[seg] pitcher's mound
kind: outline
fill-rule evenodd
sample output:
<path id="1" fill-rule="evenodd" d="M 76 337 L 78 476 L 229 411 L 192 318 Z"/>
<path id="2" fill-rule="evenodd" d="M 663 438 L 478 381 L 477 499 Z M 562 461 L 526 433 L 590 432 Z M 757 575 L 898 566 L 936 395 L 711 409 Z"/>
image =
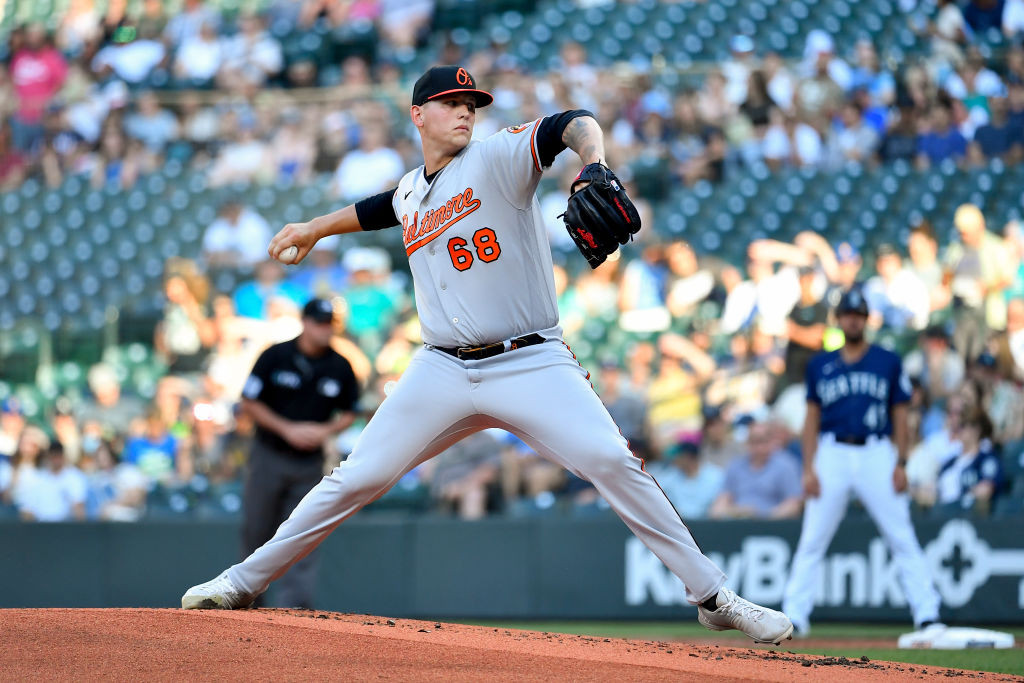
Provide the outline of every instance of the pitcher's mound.
<path id="1" fill-rule="evenodd" d="M 4 680 L 310 680 L 360 680 L 383 679 L 421 681 L 656 681 L 757 679 L 775 681 L 919 679 L 923 669 L 902 664 L 797 655 L 778 650 L 576 636 L 358 615 L 290 610 L 188 611 L 169 609 L 0 609 L 0 627 L 5 645 L 0 651 L 0 667 Z M 928 673 L 998 679 L 1003 677 L 927 667 Z"/>

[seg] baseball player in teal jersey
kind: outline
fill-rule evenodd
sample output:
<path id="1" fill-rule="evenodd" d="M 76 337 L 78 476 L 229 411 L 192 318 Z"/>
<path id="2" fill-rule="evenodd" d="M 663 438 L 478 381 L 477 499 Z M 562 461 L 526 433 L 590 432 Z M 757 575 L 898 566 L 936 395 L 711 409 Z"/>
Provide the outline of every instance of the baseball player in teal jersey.
<path id="1" fill-rule="evenodd" d="M 589 377 L 560 336 L 550 248 L 535 193 L 541 174 L 566 147 L 577 153 L 585 166 L 604 162 L 603 132 L 589 111 L 569 111 L 503 130 L 482 141 L 471 141 L 476 109 L 493 101 L 464 68 L 448 66 L 430 68 L 415 84 L 410 115 L 421 136 L 424 165 L 408 173 L 394 189 L 306 223 L 286 225 L 273 239 L 268 252 L 275 258 L 296 245 L 300 261 L 322 236 L 401 226 L 425 343 L 360 436 L 352 454 L 302 500 L 270 541 L 213 580 L 187 590 L 181 601 L 184 608 L 243 608 L 357 510 L 383 494 L 408 471 L 475 431 L 497 427 L 514 433 L 542 455 L 590 481 L 629 527 L 681 580 L 702 624 L 713 630 L 739 629 L 758 642 L 776 643 L 791 636 L 793 626 L 784 614 L 750 603 L 724 587 L 725 574 L 703 554 L 664 493 L 629 448 L 589 382 Z M 622 193 L 611 204 L 628 220 L 632 207 Z M 603 256 L 583 251 L 592 263 Z"/>

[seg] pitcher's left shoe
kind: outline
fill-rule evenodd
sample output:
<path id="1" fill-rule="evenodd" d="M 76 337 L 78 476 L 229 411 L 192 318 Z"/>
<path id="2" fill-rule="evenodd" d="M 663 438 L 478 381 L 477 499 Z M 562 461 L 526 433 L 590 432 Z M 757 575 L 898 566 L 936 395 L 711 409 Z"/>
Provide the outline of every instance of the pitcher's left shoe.
<path id="1" fill-rule="evenodd" d="M 711 612 L 698 604 L 698 621 L 709 630 L 720 631 L 732 629 L 738 630 L 749 636 L 757 643 L 779 645 L 781 641 L 793 637 L 793 624 L 784 613 L 763 607 L 746 600 L 727 588 L 721 588 L 716 599 L 717 609 Z"/>

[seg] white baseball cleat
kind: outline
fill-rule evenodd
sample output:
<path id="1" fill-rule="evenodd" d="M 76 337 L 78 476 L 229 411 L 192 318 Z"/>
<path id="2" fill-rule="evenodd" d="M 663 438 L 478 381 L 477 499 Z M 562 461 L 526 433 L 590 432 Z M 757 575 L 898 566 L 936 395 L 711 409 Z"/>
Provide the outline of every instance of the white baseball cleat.
<path id="1" fill-rule="evenodd" d="M 238 609 L 246 607 L 251 604 L 254 598 L 240 589 L 228 578 L 226 570 L 217 577 L 207 582 L 191 587 L 182 597 L 182 609 Z"/>
<path id="2" fill-rule="evenodd" d="M 784 613 L 760 606 L 744 599 L 729 589 L 721 588 L 716 599 L 717 609 L 711 612 L 698 604 L 698 621 L 707 628 L 714 631 L 721 631 L 733 629 L 738 630 L 750 637 L 757 643 L 779 645 L 781 641 L 792 637 L 794 626 Z"/>

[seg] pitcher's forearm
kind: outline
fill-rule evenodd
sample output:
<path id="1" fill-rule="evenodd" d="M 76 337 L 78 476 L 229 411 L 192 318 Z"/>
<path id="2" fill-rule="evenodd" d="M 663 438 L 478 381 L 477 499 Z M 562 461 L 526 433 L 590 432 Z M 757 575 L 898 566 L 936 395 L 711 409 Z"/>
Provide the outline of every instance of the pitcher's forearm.
<path id="1" fill-rule="evenodd" d="M 571 120 L 563 132 L 562 139 L 566 146 L 578 154 L 583 164 L 598 163 L 606 164 L 606 158 L 603 137 L 603 132 L 598 123 L 592 116 L 580 116 Z"/>
<path id="2" fill-rule="evenodd" d="M 314 227 L 318 239 L 332 235 L 358 232 L 362 230 L 354 205 L 349 205 L 331 213 L 315 218 L 310 222 Z"/>

